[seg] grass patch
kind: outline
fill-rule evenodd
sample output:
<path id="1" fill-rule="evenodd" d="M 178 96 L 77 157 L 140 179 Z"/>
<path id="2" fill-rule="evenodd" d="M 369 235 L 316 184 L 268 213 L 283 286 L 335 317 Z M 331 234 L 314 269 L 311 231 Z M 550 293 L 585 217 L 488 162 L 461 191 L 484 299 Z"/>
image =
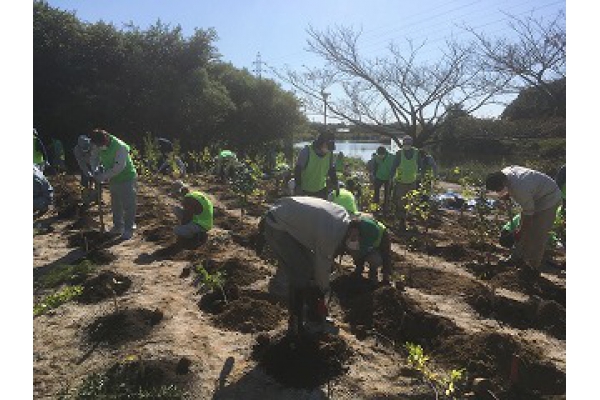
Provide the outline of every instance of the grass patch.
<path id="1" fill-rule="evenodd" d="M 63 284 L 72 285 L 79 284 L 85 280 L 95 268 L 95 264 L 88 260 L 84 260 L 80 263 L 75 265 L 60 265 L 41 277 L 38 282 L 38 287 L 46 289 L 55 288 Z"/>
<path id="2" fill-rule="evenodd" d="M 34 316 L 38 316 L 44 314 L 49 311 L 79 296 L 83 293 L 83 286 L 65 286 L 64 288 L 54 293 L 44 297 L 40 302 L 34 305 L 33 310 Z"/>

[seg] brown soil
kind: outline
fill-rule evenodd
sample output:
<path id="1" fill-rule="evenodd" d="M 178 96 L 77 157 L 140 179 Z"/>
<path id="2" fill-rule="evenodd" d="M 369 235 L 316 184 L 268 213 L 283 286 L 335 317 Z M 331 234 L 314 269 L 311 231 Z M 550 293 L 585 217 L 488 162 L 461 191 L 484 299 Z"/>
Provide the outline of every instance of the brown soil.
<path id="1" fill-rule="evenodd" d="M 86 257 L 102 268 L 92 276 L 75 282 L 84 285 L 83 296 L 34 319 L 34 398 L 55 398 L 64 386 L 79 387 L 92 373 L 104 374 L 108 388 L 123 384 L 128 387 L 176 384 L 191 399 L 289 399 L 312 398 L 371 399 L 432 399 L 436 396 L 420 373 L 407 364 L 406 342 L 420 344 L 429 358 L 428 365 L 442 377 L 451 370 L 465 368 L 465 379 L 457 383 L 457 398 L 466 398 L 473 378 L 489 378 L 494 395 L 503 399 L 552 399 L 565 397 L 566 357 L 566 259 L 558 254 L 554 260 L 557 267 L 545 269 L 538 281 L 522 281 L 514 267 L 498 265 L 498 260 L 509 253 L 491 240 L 474 247 L 468 219 L 454 212 L 439 210 L 425 240 L 421 226 L 404 233 L 391 229 L 394 287 L 373 286 L 365 279 L 351 276 L 351 259 L 344 257 L 331 283 L 330 312 L 340 334 L 294 344 L 284 336 L 287 317 L 285 304 L 267 292 L 268 284 L 279 263 L 266 251 L 259 258 L 254 251 L 257 222 L 269 205 L 255 196 L 242 220 L 238 202 L 228 186 L 207 175 L 190 176 L 187 181 L 213 198 L 216 224 L 204 245 L 189 246 L 175 241 L 172 232 L 175 219 L 170 210 L 178 201 L 166 194 L 172 182 L 162 177 L 149 182 L 139 180 L 137 230 L 131 241 L 113 242 L 99 232 L 98 207 L 81 210 L 76 176 L 50 177 L 58 199 L 56 209 L 42 219 L 49 229 L 34 237 L 34 276 L 40 277 L 59 265 L 76 264 Z M 195 269 L 199 265 L 211 273 L 224 272 L 226 300 L 220 289 L 208 290 L 200 285 Z M 111 228 L 110 195 L 105 191 L 103 199 L 106 228 Z M 139 359 L 130 360 L 130 355 L 142 355 L 146 380 L 139 381 Z"/>
<path id="2" fill-rule="evenodd" d="M 86 332 L 87 342 L 94 345 L 100 343 L 113 346 L 122 344 L 126 342 L 138 340 L 148 335 L 155 325 L 159 323 L 163 317 L 163 313 L 157 309 L 152 311 L 147 309 L 138 308 L 134 309 L 125 309 L 100 317 L 87 327 Z"/>
<path id="3" fill-rule="evenodd" d="M 266 335 L 259 335 L 253 349 L 253 358 L 258 361 L 258 365 L 268 374 L 281 384 L 294 388 L 306 388 L 311 389 L 327 383 L 348 371 L 348 364 L 352 355 L 352 351 L 346 343 L 339 337 L 326 334 L 317 338 L 306 338 L 302 340 L 294 340 L 289 337 L 280 335 L 273 337 Z"/>

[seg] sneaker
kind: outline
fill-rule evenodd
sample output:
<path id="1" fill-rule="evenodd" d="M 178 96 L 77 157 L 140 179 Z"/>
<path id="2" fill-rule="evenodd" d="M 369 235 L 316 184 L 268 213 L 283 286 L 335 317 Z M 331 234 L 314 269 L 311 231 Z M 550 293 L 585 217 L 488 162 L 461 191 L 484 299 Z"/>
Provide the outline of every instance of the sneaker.
<path id="1" fill-rule="evenodd" d="M 133 234 L 133 232 L 131 231 L 124 231 L 121 236 L 120 239 L 123 240 L 128 240 L 132 238 Z"/>

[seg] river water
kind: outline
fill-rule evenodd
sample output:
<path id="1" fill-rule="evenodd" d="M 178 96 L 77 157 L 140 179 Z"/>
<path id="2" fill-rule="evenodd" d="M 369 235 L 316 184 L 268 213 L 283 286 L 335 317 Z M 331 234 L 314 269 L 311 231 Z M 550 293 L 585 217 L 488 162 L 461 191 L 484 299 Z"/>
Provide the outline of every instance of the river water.
<path id="1" fill-rule="evenodd" d="M 389 151 L 394 151 L 389 144 L 384 144 L 376 142 L 367 142 L 345 141 L 335 141 L 336 148 L 334 151 L 335 155 L 341 152 L 348 157 L 354 157 L 362 159 L 364 162 L 368 162 L 371 158 L 372 154 L 376 151 L 379 146 L 384 146 Z M 295 148 L 302 148 L 311 142 L 306 141 L 302 142 L 299 142 L 294 145 Z"/>

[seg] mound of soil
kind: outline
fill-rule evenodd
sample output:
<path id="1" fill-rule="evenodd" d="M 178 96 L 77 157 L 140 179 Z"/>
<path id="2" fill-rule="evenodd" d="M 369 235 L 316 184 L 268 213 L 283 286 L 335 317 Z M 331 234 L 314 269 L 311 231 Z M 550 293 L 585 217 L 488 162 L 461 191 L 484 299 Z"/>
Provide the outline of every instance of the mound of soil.
<path id="1" fill-rule="evenodd" d="M 129 278 L 123 275 L 115 273 L 111 271 L 104 271 L 97 275 L 88 279 L 82 283 L 83 289 L 83 293 L 78 297 L 78 301 L 85 304 L 97 303 L 98 302 L 116 295 L 121 295 L 130 288 L 132 282 Z"/>
<path id="2" fill-rule="evenodd" d="M 218 314 L 223 312 L 227 303 L 239 299 L 240 295 L 239 289 L 236 285 L 226 284 L 223 288 L 223 290 L 217 289 L 204 294 L 199 301 L 199 308 L 204 311 L 213 314 Z"/>
<path id="3" fill-rule="evenodd" d="M 257 337 L 257 343 L 253 346 L 252 357 L 265 372 L 283 385 L 295 388 L 314 389 L 348 372 L 348 364 L 353 354 L 351 349 L 343 339 L 338 336 L 325 334 L 316 338 L 302 338 L 295 340 L 281 334 L 271 338 L 267 334 L 262 334 Z"/>
<path id="4" fill-rule="evenodd" d="M 174 399 L 181 398 L 188 379 L 177 374 L 178 365 L 177 361 L 167 359 L 157 360 L 145 360 L 127 361 L 113 364 L 105 373 L 89 375 L 78 390 L 78 398 L 103 398 L 118 399 L 151 398 L 155 399 L 164 398 Z"/>
<path id="5" fill-rule="evenodd" d="M 159 226 L 154 226 L 143 231 L 142 234 L 145 239 L 146 240 L 151 242 L 162 243 L 166 242 L 170 240 L 174 237 L 173 230 L 173 225 L 157 225 Z"/>
<path id="6" fill-rule="evenodd" d="M 86 330 L 86 335 L 87 341 L 93 344 L 101 343 L 109 345 L 116 345 L 140 339 L 148 335 L 156 324 L 157 324 L 163 319 L 163 313 L 157 309 L 153 311 L 142 308 L 126 309 L 107 315 L 100 317 L 90 324 Z"/>
<path id="7" fill-rule="evenodd" d="M 71 234 L 68 238 L 68 247 L 76 247 L 85 248 L 87 242 L 88 248 L 93 248 L 98 246 L 114 238 L 115 237 L 106 232 L 102 233 L 99 231 L 83 231 L 77 233 Z"/>
<path id="8" fill-rule="evenodd" d="M 244 333 L 252 333 L 272 330 L 276 327 L 284 317 L 286 313 L 282 307 L 276 304 L 273 304 L 265 300 L 255 299 L 244 294 L 239 299 L 229 302 L 224 308 L 223 312 L 215 317 L 214 321 L 217 326 L 230 330 L 237 331 Z"/>
<path id="9" fill-rule="evenodd" d="M 519 342 L 517 338 L 507 334 L 495 332 L 482 332 L 471 335 L 457 335 L 446 338 L 441 342 L 439 347 L 435 349 L 433 358 L 442 362 L 453 368 L 460 367 L 466 367 L 471 376 L 484 377 L 488 378 L 501 387 L 506 387 L 514 364 L 518 364 L 518 385 L 520 389 L 530 394 L 531 396 L 518 398 L 536 398 L 532 395 L 557 395 L 564 394 L 566 389 L 566 374 L 552 365 L 541 362 L 543 358 L 541 349 Z"/>
<path id="10" fill-rule="evenodd" d="M 259 280 L 266 278 L 268 274 L 264 271 L 258 269 L 249 264 L 248 262 L 236 257 L 220 262 L 209 259 L 203 260 L 202 265 L 210 274 L 220 271 L 224 272 L 227 281 L 238 286 L 247 286 Z"/>
<path id="11" fill-rule="evenodd" d="M 458 332 L 459 328 L 448 319 L 428 313 L 419 307 L 419 305 L 399 291 L 391 287 L 384 286 L 373 291 L 373 328 L 396 343 L 412 342 L 429 348 L 443 338 Z"/>
<path id="12" fill-rule="evenodd" d="M 96 265 L 107 265 L 115 261 L 118 257 L 108 250 L 104 249 L 94 249 L 85 257 L 89 260 Z"/>
<path id="13" fill-rule="evenodd" d="M 426 293 L 438 295 L 461 295 L 473 293 L 479 293 L 483 290 L 485 290 L 485 286 L 481 283 L 467 277 L 430 268 L 400 268 L 399 272 L 406 275 L 406 286 L 416 288 Z"/>

